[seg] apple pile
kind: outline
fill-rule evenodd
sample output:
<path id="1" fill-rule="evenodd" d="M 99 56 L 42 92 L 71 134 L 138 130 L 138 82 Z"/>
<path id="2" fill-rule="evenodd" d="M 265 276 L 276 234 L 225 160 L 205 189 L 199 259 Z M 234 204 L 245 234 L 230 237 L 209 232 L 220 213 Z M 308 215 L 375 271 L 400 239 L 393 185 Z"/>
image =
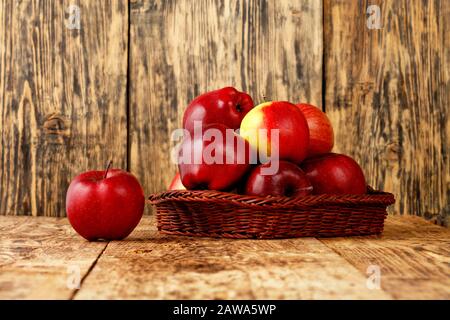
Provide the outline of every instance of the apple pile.
<path id="1" fill-rule="evenodd" d="M 227 87 L 200 95 L 188 105 L 183 118 L 183 127 L 186 133 L 178 152 L 178 171 L 168 190 L 212 190 L 236 192 L 241 194 L 261 196 L 302 196 L 310 194 L 366 194 L 366 181 L 362 170 L 356 161 L 349 156 L 330 152 L 334 145 L 334 135 L 332 126 L 326 114 L 313 105 L 303 103 L 295 104 L 285 101 L 264 102 L 255 107 L 251 96 L 232 87 Z M 219 135 L 228 137 L 220 141 L 215 141 Z M 185 161 L 192 158 L 198 161 Z M 196 131 L 199 124 L 201 129 Z M 211 155 L 206 159 L 205 154 Z"/>

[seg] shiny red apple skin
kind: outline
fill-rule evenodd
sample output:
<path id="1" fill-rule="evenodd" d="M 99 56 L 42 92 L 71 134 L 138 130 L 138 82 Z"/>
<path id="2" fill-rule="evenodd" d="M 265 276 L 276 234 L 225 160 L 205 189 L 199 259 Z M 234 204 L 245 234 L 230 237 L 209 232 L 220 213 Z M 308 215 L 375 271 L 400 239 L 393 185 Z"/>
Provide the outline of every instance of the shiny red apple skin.
<path id="1" fill-rule="evenodd" d="M 194 130 L 194 121 L 199 121 L 204 126 L 215 123 L 220 123 L 232 129 L 238 129 L 244 116 L 253 108 L 254 104 L 252 98 L 247 94 L 239 91 L 232 87 L 226 87 L 221 89 L 205 93 L 195 98 L 188 106 L 184 113 L 183 120 L 183 128 L 191 132 Z"/>
<path id="2" fill-rule="evenodd" d="M 228 141 L 224 138 L 222 143 L 217 145 L 215 151 L 217 155 L 222 155 L 222 163 L 205 163 L 204 158 L 201 158 L 201 163 L 180 163 L 180 160 L 178 166 L 182 184 L 189 190 L 208 190 L 229 191 L 235 186 L 250 168 L 250 146 L 244 139 L 235 133 L 233 133 L 234 137 L 233 141 Z M 185 152 L 189 152 L 193 153 L 195 147 L 201 155 L 205 149 L 211 142 L 203 138 L 203 136 L 198 137 L 194 136 L 190 139 L 184 138 L 180 146 L 179 155 L 179 160 Z M 221 124 L 214 124 L 203 127 L 203 132 L 211 129 L 216 129 L 220 131 L 225 138 L 226 136 L 226 130 L 231 129 Z M 233 155 L 235 160 L 233 163 L 226 163 L 226 154 Z M 242 164 L 237 161 L 238 156 L 245 158 Z M 237 140 L 244 146 L 243 150 L 239 150 Z"/>
<path id="3" fill-rule="evenodd" d="M 357 162 L 350 157 L 342 154 L 332 153 L 322 155 L 306 160 L 302 163 L 301 167 L 310 181 L 313 187 L 313 194 L 365 194 L 367 190 L 366 182 L 363 171 Z"/>
<path id="4" fill-rule="evenodd" d="M 290 161 L 299 164 L 306 158 L 309 145 L 309 130 L 306 119 L 300 109 L 295 105 L 286 101 L 273 101 L 263 103 L 253 108 L 244 118 L 241 124 L 240 133 L 250 144 L 253 148 L 257 149 L 260 155 L 262 150 L 267 146 L 269 150 L 271 160 L 283 160 Z M 279 129 L 279 142 L 271 141 L 271 133 L 273 129 Z M 260 129 L 267 129 L 267 137 L 263 139 L 259 136 Z M 278 148 L 278 159 L 274 159 L 273 148 Z M 264 163 L 270 160 L 260 156 L 260 161 Z"/>
<path id="5" fill-rule="evenodd" d="M 178 171 L 172 180 L 171 184 L 169 186 L 168 190 L 186 190 L 186 189 L 182 183 L 181 178 L 179 173 Z"/>
<path id="6" fill-rule="evenodd" d="M 312 186 L 305 174 L 297 165 L 286 161 L 279 161 L 278 165 L 279 167 L 278 172 L 272 175 L 263 175 L 261 170 L 265 167 L 269 167 L 271 163 L 268 163 L 255 167 L 250 173 L 246 183 L 245 190 L 245 195 L 264 196 L 282 196 L 295 197 L 304 196 L 311 194 Z"/>
<path id="7" fill-rule="evenodd" d="M 308 158 L 323 154 L 329 153 L 332 149 L 334 145 L 334 132 L 330 121 L 326 114 L 316 107 L 312 105 L 308 104 L 301 103 L 297 105 L 300 109 L 304 115 L 308 124 L 310 137 L 308 151 Z"/>
<path id="8" fill-rule="evenodd" d="M 143 190 L 137 179 L 131 174 L 125 171 L 118 169 L 110 169 L 107 174 L 106 178 L 103 178 L 106 171 L 89 171 L 81 174 L 73 179 L 68 189 L 66 197 L 66 210 L 68 218 L 73 228 L 84 238 L 91 241 L 100 239 L 109 240 L 119 240 L 125 238 L 132 232 L 139 222 L 143 214 L 145 199 Z"/>

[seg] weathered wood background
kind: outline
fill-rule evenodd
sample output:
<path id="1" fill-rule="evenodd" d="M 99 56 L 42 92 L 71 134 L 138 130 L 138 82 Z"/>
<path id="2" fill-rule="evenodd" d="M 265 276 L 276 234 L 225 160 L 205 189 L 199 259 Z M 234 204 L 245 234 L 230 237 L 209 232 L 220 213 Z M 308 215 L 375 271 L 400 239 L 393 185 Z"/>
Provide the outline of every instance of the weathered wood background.
<path id="1" fill-rule="evenodd" d="M 332 120 L 336 134 L 336 150 L 352 155 L 362 164 L 371 185 L 394 192 L 397 196 L 396 213 L 419 215 L 444 223 L 450 212 L 449 116 L 450 101 L 450 4 L 444 0 L 429 1 L 321 1 L 227 0 L 175 1 L 125 0 L 93 1 L 10 0 L 0 2 L 0 214 L 63 216 L 65 191 L 72 177 L 84 170 L 104 167 L 108 159 L 113 159 L 116 166 L 130 169 L 140 179 L 147 194 L 165 189 L 176 169 L 170 162 L 170 132 L 180 126 L 183 110 L 190 100 L 204 91 L 230 85 L 249 92 L 258 103 L 263 98 L 310 102 L 322 107 Z M 368 29 L 366 20 L 375 18 L 366 9 L 375 3 L 380 9 L 380 29 Z M 80 30 L 67 28 L 72 3 L 80 7 Z"/>

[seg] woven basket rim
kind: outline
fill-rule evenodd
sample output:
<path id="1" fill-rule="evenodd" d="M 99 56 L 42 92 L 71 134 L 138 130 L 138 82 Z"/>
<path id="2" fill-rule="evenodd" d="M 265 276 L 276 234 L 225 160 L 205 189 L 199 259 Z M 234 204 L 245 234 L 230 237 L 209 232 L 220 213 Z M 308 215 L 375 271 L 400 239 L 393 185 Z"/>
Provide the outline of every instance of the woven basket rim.
<path id="1" fill-rule="evenodd" d="M 208 190 L 174 190 L 153 194 L 149 196 L 148 201 L 150 204 L 155 205 L 168 201 L 193 202 L 228 202 L 231 204 L 242 206 L 261 207 L 309 207 L 321 205 L 345 205 L 354 204 L 383 205 L 385 206 L 393 204 L 395 201 L 394 194 L 373 189 L 368 186 L 368 194 L 352 195 L 348 194 L 342 195 L 311 195 L 298 197 L 272 196 L 264 197 L 243 195 L 227 192 Z"/>

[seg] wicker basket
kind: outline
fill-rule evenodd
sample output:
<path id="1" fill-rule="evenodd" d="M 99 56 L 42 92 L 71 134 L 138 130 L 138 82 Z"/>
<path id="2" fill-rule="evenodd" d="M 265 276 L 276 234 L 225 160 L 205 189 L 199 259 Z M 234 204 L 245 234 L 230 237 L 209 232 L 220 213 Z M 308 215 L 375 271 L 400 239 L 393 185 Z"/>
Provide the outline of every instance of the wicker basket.
<path id="1" fill-rule="evenodd" d="M 264 197 L 248 196 L 216 191 L 169 191 L 149 196 L 149 202 L 156 206 L 158 230 L 163 233 L 177 235 L 233 238 L 266 238 L 264 239 L 303 237 L 328 237 L 379 234 L 383 231 L 384 221 L 387 214 L 386 208 L 395 202 L 393 194 L 373 190 L 370 187 L 367 195 L 313 195 L 296 198 L 282 197 Z"/>

